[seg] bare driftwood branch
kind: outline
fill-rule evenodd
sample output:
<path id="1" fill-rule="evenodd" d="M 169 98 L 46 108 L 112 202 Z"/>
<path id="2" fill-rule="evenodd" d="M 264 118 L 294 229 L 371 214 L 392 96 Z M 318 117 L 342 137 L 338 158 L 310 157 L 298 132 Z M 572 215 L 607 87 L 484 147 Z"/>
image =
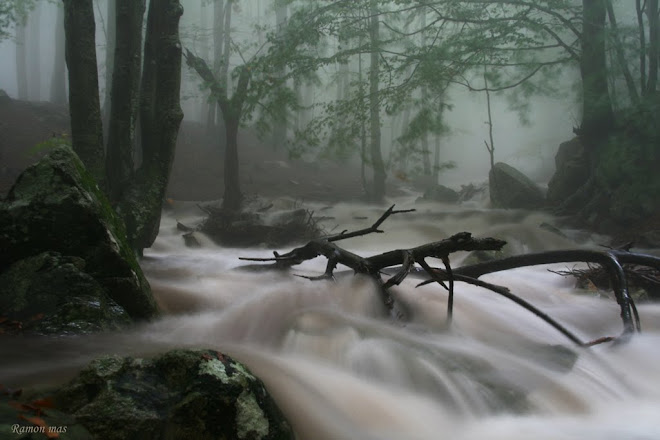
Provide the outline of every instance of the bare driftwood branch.
<path id="1" fill-rule="evenodd" d="M 469 232 L 462 232 L 445 239 L 408 249 L 397 249 L 369 257 L 362 257 L 338 246 L 335 242 L 348 238 L 384 232 L 378 228 L 390 215 L 414 211 L 415 210 L 394 210 L 393 204 L 372 226 L 352 232 L 346 231 L 312 240 L 303 246 L 282 254 L 275 252 L 273 258 L 239 258 L 244 261 L 273 262 L 274 268 L 287 268 L 323 255 L 328 261 L 325 272 L 321 276 L 303 277 L 312 280 L 334 279 L 334 271 L 340 263 L 356 272 L 372 277 L 380 288 L 383 302 L 393 312 L 394 301 L 388 291 L 391 287 L 401 284 L 410 273 L 422 273 L 430 278 L 417 286 L 437 282 L 448 290 L 447 323 L 451 323 L 453 312 L 454 282 L 459 281 L 485 288 L 505 297 L 533 313 L 579 346 L 590 346 L 613 340 L 619 342 L 627 340 L 632 333 L 641 331 L 641 323 L 633 300 L 628 292 L 627 279 L 622 264 L 630 264 L 649 267 L 660 271 L 660 258 L 617 250 L 598 251 L 588 250 L 576 250 L 554 251 L 516 256 L 484 263 L 454 268 L 450 266 L 449 255 L 457 251 L 500 250 L 507 242 L 493 238 L 473 238 Z M 621 311 L 620 315 L 623 323 L 623 334 L 616 338 L 607 336 L 588 342 L 582 341 L 568 329 L 541 310 L 523 299 L 511 293 L 506 287 L 491 284 L 477 279 L 482 275 L 521 267 L 577 261 L 600 264 L 609 275 L 616 299 Z M 395 266 L 400 266 L 386 282 L 382 280 L 383 270 Z M 444 269 L 430 267 L 426 258 L 437 258 L 443 262 Z"/>

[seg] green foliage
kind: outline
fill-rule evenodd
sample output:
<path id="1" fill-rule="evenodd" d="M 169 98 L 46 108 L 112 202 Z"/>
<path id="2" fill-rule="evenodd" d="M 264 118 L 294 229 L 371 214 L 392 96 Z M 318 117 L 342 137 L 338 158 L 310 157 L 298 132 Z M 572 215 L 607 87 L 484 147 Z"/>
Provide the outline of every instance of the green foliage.
<path id="1" fill-rule="evenodd" d="M 51 151 L 57 148 L 62 146 L 66 146 L 71 147 L 71 141 L 67 133 L 63 133 L 60 135 L 54 135 L 50 138 L 42 142 L 35 145 L 29 149 L 26 153 L 27 156 L 34 159 L 38 158 Z"/>
<path id="2" fill-rule="evenodd" d="M 0 3 L 0 41 L 10 36 L 11 28 L 18 22 L 25 22 L 29 13 L 34 7 L 38 0 L 2 0 Z"/>
<path id="3" fill-rule="evenodd" d="M 660 102 L 647 102 L 618 115 L 621 122 L 600 152 L 596 177 L 601 187 L 611 194 L 611 215 L 621 221 L 636 220 L 658 212 L 657 196 L 660 192 L 660 175 L 656 172 L 660 166 L 660 116 Z"/>

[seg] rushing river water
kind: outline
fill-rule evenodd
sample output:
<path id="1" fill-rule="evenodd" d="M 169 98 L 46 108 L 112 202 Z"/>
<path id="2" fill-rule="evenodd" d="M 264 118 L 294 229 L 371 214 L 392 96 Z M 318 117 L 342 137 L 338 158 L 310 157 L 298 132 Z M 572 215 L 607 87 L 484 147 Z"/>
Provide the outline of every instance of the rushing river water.
<path id="1" fill-rule="evenodd" d="M 264 382 L 301 439 L 444 439 L 477 440 L 549 439 L 556 440 L 660 440 L 660 305 L 638 305 L 644 332 L 622 345 L 602 344 L 589 349 L 577 349 L 563 335 L 526 310 L 491 292 L 457 282 L 452 326 L 445 328 L 446 293 L 438 284 L 415 288 L 419 280 L 408 279 L 393 292 L 406 317 L 402 320 L 390 319 L 370 281 L 352 275 L 339 277 L 337 282 L 313 281 L 293 276 L 322 274 L 326 262 L 320 258 L 282 273 L 239 270 L 239 256 L 270 257 L 273 250 L 220 248 L 199 234 L 202 248 L 185 248 L 175 220 L 194 225 L 202 213 L 192 205 L 175 209 L 163 218 L 160 235 L 152 249 L 146 251 L 143 266 L 166 317 L 135 331 L 43 343 L 27 340 L 29 348 L 2 367 L 2 374 L 19 381 L 45 377 L 66 377 L 98 353 L 147 354 L 171 346 L 198 346 L 222 350 L 247 364 Z M 577 247 L 575 242 L 538 227 L 549 218 L 535 213 L 418 205 L 418 212 L 390 217 L 382 226 L 385 232 L 339 242 L 345 248 L 364 256 L 439 240 L 461 231 L 508 240 L 512 253 Z M 483 280 L 506 286 L 556 319 L 585 341 L 621 333 L 618 305 L 607 295 L 573 290 L 574 281 L 552 273 L 544 266 L 486 275 Z M 372 224 L 384 208 L 338 205 L 323 211 L 325 229 L 358 229 Z M 465 254 L 453 255 L 452 264 L 458 265 Z M 273 209 L 288 208 L 286 200 L 280 200 Z M 403 199 L 397 208 L 414 207 Z M 574 265 L 563 264 L 552 267 L 561 270 Z"/>

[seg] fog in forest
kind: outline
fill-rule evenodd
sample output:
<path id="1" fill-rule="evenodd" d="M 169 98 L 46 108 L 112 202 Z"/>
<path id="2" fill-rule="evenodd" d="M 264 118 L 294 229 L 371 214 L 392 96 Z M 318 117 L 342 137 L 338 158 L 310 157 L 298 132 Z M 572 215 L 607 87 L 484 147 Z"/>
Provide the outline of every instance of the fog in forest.
<path id="1" fill-rule="evenodd" d="M 560 76 L 552 81 L 562 84 L 552 96 L 532 97 L 525 103 L 525 108 L 518 111 L 510 103 L 511 93 L 502 92 L 492 95 L 493 136 L 496 147 L 496 159 L 518 167 L 541 184 L 546 184 L 554 170 L 553 158 L 559 144 L 571 138 L 573 128 L 579 124 L 580 108 L 578 97 L 578 70 L 574 67 L 566 66 Z M 441 162 L 455 162 L 456 168 L 442 171 L 439 182 L 451 186 L 487 180 L 489 157 L 483 142 L 489 138 L 486 99 L 483 92 L 470 92 L 462 85 L 449 86 L 445 99 L 452 109 L 446 112 L 443 121 L 448 129 L 440 138 Z M 26 39 L 28 98 L 33 101 L 49 101 L 55 52 L 57 5 L 40 1 L 37 8 L 31 13 L 27 23 Z M 229 71 L 241 63 L 241 56 L 249 57 L 264 38 L 276 25 L 275 6 L 266 0 L 241 1 L 234 5 L 231 26 L 232 44 L 246 48 L 244 53 L 231 52 Z M 212 61 L 213 31 L 213 4 L 203 6 L 207 1 L 182 1 L 184 9 L 180 29 L 184 46 Z M 201 89 L 201 82 L 195 72 L 184 64 L 183 68 L 181 97 L 185 120 L 206 124 L 207 116 L 204 112 L 207 91 Z M 102 0 L 94 0 L 95 9 L 100 96 L 103 105 L 107 88 L 107 3 Z M 0 87 L 14 98 L 18 97 L 15 38 L 8 38 L 0 43 Z M 319 74 L 320 83 L 304 89 L 306 104 L 317 104 L 335 98 L 337 86 L 333 78 L 338 74 L 339 63 L 324 67 Z M 387 157 L 401 131 L 401 113 L 392 117 L 383 116 L 382 120 L 383 154 Z M 359 150 L 350 154 L 353 161 L 358 162 Z M 483 82 L 474 77 L 475 87 L 483 87 Z M 354 61 L 350 66 L 354 74 L 357 67 Z M 310 150 L 309 158 L 315 157 L 315 152 Z"/>

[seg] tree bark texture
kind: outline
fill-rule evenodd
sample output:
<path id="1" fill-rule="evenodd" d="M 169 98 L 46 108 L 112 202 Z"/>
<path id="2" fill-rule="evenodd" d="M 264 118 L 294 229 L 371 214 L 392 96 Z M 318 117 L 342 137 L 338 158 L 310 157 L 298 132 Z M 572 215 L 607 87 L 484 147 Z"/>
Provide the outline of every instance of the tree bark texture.
<path id="1" fill-rule="evenodd" d="M 275 118 L 273 127 L 272 142 L 274 149 L 277 150 L 281 147 L 285 148 L 286 144 L 288 127 L 287 111 L 281 111 Z M 275 13 L 276 27 L 278 35 L 281 35 L 286 24 L 288 16 L 288 10 L 287 5 L 283 4 L 275 7 Z M 286 74 L 286 69 L 283 65 L 277 67 L 274 73 L 280 83 Z"/>
<path id="2" fill-rule="evenodd" d="M 602 140 L 606 138 L 607 134 L 612 129 L 613 117 L 610 95 L 608 90 L 606 52 L 606 36 L 605 32 L 606 4 L 607 0 L 583 0 L 582 54 L 580 64 L 582 84 L 583 106 L 582 125 L 580 131 L 583 142 L 591 156 Z"/>
<path id="3" fill-rule="evenodd" d="M 69 80 L 69 98 L 71 123 L 72 145 L 74 150 L 103 189 L 105 185 L 104 153 L 99 99 L 98 78 L 95 39 L 95 24 L 92 0 L 64 0 L 64 15 L 66 42 L 65 49 Z"/>
<path id="4" fill-rule="evenodd" d="M 104 126 L 108 128 L 111 110 L 113 77 L 114 71 L 114 64 L 116 44 L 117 34 L 117 0 L 107 0 L 106 26 L 106 30 L 105 34 L 106 38 L 105 71 L 105 93 L 103 107 L 103 118 Z"/>
<path id="5" fill-rule="evenodd" d="M 145 0 L 116 0 L 116 48 L 114 56 L 112 80 L 111 106 L 106 157 L 107 192 L 111 201 L 117 202 L 120 198 L 133 173 L 134 166 L 133 155 L 135 143 L 135 130 L 139 104 L 139 92 L 141 67 L 142 25 L 145 8 Z"/>
<path id="6" fill-rule="evenodd" d="M 140 114 L 143 158 L 142 163 L 119 205 L 119 210 L 125 220 L 129 239 L 135 249 L 140 251 L 153 243 L 158 232 L 163 201 L 174 157 L 177 135 L 183 115 L 180 103 L 181 65 L 181 46 L 179 38 L 179 20 L 183 13 L 183 8 L 178 0 L 151 0 L 149 8 L 147 30 L 144 51 L 144 62 L 141 91 Z"/>
<path id="7" fill-rule="evenodd" d="M 370 86 L 370 132 L 371 136 L 370 143 L 370 149 L 373 172 L 373 181 L 371 198 L 375 201 L 382 201 L 385 194 L 385 186 L 386 174 L 381 149 L 381 132 L 380 111 L 379 76 L 379 17 L 376 0 L 372 0 L 370 6 L 370 11 L 371 15 L 369 29 L 371 45 L 369 80 Z"/>
<path id="8" fill-rule="evenodd" d="M 43 3 L 36 3 L 28 18 L 28 27 L 29 33 L 27 41 L 28 71 L 28 82 L 29 98 L 34 101 L 42 101 L 41 90 L 41 60 L 42 56 L 41 49 L 41 19 Z"/>
<path id="9" fill-rule="evenodd" d="M 649 31 L 649 48 L 648 81 L 646 88 L 647 93 L 651 95 L 655 93 L 657 87 L 660 50 L 660 30 L 658 12 L 658 0 L 648 0 L 646 14 L 647 12 Z"/>
<path id="10" fill-rule="evenodd" d="M 54 39 L 55 47 L 53 71 L 51 82 L 50 97 L 50 101 L 56 104 L 63 105 L 67 103 L 66 86 L 66 71 L 65 48 L 64 10 L 61 4 L 57 4 L 56 26 Z"/>
<path id="11" fill-rule="evenodd" d="M 26 30 L 27 18 L 23 18 L 19 17 L 15 27 L 15 49 L 16 53 L 15 55 L 17 80 L 18 100 L 28 100 L 27 62 L 26 49 Z"/>

